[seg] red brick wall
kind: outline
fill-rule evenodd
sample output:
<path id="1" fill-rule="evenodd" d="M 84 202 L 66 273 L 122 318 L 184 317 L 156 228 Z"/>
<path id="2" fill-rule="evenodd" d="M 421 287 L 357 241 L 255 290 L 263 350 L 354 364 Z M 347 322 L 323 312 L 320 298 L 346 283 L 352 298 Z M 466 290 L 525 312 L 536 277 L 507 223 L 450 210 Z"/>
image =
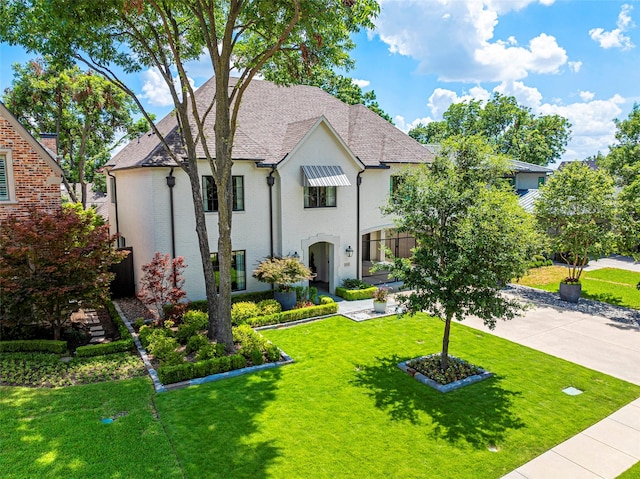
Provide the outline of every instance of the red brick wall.
<path id="1" fill-rule="evenodd" d="M 14 201 L 6 202 L 0 201 L 0 221 L 10 215 L 26 215 L 29 207 L 33 206 L 48 211 L 53 211 L 61 209 L 61 197 L 60 184 L 47 184 L 47 178 L 57 176 L 45 161 L 35 151 L 26 140 L 22 138 L 4 118 L 0 117 L 0 150 L 11 150 L 11 156 L 13 168 Z"/>

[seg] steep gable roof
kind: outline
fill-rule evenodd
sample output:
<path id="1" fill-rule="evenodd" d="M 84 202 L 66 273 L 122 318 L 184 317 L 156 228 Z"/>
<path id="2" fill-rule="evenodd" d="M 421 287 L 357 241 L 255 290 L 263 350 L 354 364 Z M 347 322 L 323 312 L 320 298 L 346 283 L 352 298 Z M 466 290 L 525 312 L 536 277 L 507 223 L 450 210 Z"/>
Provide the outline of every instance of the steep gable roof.
<path id="1" fill-rule="evenodd" d="M 0 102 L 0 116 L 8 122 L 13 128 L 36 152 L 54 172 L 56 174 L 62 176 L 63 172 L 62 169 L 56 161 L 53 153 L 42 145 L 39 141 L 35 139 L 17 119 L 6 107 L 4 103 Z"/>
<path id="2" fill-rule="evenodd" d="M 378 166 L 382 163 L 409 163 L 428 162 L 433 158 L 433 154 L 407 135 L 362 105 L 348 105 L 316 87 L 299 85 L 288 87 L 279 86 L 267 81 L 253 80 L 245 92 L 239 114 L 234 142 L 233 160 L 251 160 L 267 165 L 277 165 L 318 121 L 323 116 L 356 157 L 366 166 Z M 150 166 L 174 165 L 157 136 L 147 133 L 138 140 L 134 140 L 116 155 L 110 163 L 115 169 Z M 159 130 L 167 136 L 167 140 L 176 153 L 183 154 L 175 116 L 170 114 L 158 123 Z M 215 79 L 213 78 L 196 90 L 195 95 L 200 111 L 205 111 L 215 94 Z M 213 110 L 205 120 L 205 130 L 211 133 L 206 139 L 210 151 L 216 151 L 213 126 L 215 120 Z M 197 154 L 204 158 L 204 150 L 200 142 L 197 146 Z"/>

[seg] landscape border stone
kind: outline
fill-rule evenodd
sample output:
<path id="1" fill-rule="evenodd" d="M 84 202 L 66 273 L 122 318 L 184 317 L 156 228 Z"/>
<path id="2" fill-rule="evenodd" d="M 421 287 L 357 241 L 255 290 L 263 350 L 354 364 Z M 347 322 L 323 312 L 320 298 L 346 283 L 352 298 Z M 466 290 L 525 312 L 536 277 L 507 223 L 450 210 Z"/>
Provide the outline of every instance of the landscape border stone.
<path id="1" fill-rule="evenodd" d="M 422 356 L 418 358 L 413 358 L 397 364 L 397 367 L 420 382 L 442 393 L 447 393 L 484 380 L 493 376 L 494 374 L 485 370 L 480 368 L 482 373 L 460 380 L 443 385 L 431 379 L 407 365 L 409 362 L 418 359 L 422 359 L 430 356 Z"/>

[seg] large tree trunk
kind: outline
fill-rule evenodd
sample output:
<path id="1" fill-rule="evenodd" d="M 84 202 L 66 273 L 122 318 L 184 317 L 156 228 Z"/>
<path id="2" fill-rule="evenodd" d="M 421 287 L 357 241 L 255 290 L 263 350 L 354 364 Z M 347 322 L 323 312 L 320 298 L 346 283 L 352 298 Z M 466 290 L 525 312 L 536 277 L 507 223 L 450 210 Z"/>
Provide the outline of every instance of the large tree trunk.
<path id="1" fill-rule="evenodd" d="M 216 339 L 218 343 L 224 344 L 228 353 L 234 352 L 231 316 L 231 273 L 232 251 L 231 231 L 233 200 L 232 173 L 232 147 L 233 137 L 230 122 L 230 105 L 228 93 L 228 75 L 216 76 L 216 112 L 215 135 L 216 143 L 215 176 L 218 199 L 218 228 L 219 232 L 218 247 L 218 260 L 220 276 L 217 331 Z"/>
<path id="2" fill-rule="evenodd" d="M 441 358 L 441 368 L 443 371 L 447 369 L 449 360 L 448 354 L 449 346 L 449 342 L 450 330 L 452 318 L 452 313 L 447 312 L 445 320 L 445 327 L 443 336 Z"/>

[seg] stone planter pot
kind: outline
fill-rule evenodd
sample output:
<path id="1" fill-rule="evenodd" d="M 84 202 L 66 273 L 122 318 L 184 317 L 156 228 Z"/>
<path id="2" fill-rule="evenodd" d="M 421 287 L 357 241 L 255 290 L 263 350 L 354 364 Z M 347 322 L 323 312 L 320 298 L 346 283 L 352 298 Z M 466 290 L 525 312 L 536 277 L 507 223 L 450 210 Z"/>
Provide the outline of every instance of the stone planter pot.
<path id="1" fill-rule="evenodd" d="M 297 299 L 295 290 L 291 291 L 283 292 L 274 291 L 274 299 L 280 303 L 283 311 L 291 310 L 296 304 L 296 299 Z"/>
<path id="2" fill-rule="evenodd" d="M 573 303 L 577 303 L 581 295 L 581 283 L 565 283 L 561 282 L 559 290 L 560 298 L 562 300 Z"/>
<path id="3" fill-rule="evenodd" d="M 373 303 L 374 307 L 374 311 L 377 313 L 386 313 L 387 302 L 382 302 L 373 300 L 375 301 Z"/>

